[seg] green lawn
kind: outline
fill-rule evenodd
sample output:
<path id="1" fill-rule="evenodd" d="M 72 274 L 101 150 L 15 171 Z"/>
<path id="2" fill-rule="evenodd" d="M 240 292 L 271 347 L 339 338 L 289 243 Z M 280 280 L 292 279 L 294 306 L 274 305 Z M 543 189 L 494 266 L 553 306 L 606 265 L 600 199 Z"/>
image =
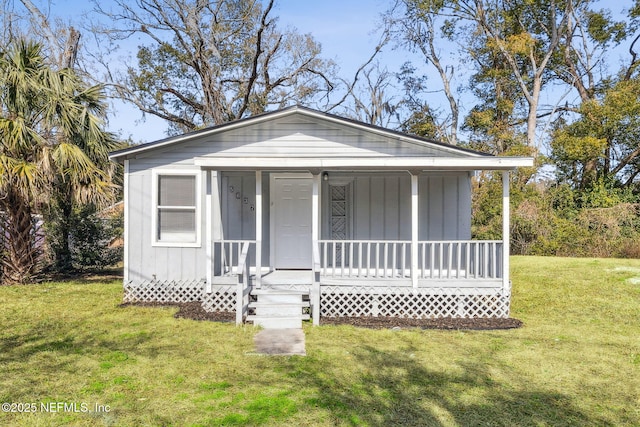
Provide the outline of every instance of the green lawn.
<path id="1" fill-rule="evenodd" d="M 525 322 L 521 329 L 500 331 L 369 330 L 343 326 L 305 327 L 308 357 L 268 357 L 251 355 L 254 328 L 173 318 L 174 308 L 118 307 L 122 296 L 120 283 L 72 282 L 0 288 L 0 402 L 10 402 L 37 409 L 37 413 L 0 413 L 0 425 L 70 425 L 323 426 L 515 426 L 609 426 L 640 426 L 640 261 L 519 257 L 512 258 L 513 293 L 512 316 Z M 103 410 L 95 412 L 95 404 L 103 405 Z"/>

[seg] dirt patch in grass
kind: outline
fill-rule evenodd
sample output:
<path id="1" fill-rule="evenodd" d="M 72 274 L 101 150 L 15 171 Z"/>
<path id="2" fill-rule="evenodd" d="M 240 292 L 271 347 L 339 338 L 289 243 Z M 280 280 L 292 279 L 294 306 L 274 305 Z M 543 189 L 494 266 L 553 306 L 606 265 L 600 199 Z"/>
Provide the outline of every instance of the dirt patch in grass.
<path id="1" fill-rule="evenodd" d="M 147 302 L 124 303 L 119 306 L 122 307 L 132 306 L 155 307 L 177 307 L 179 308 L 178 312 L 173 316 L 176 318 L 182 318 L 194 320 L 203 320 L 223 322 L 235 322 L 235 312 L 208 312 L 203 309 L 200 302 L 194 301 L 195 302 L 179 303 Z"/>
<path id="2" fill-rule="evenodd" d="M 405 328 L 433 329 L 454 330 L 481 330 L 512 329 L 521 327 L 523 323 L 520 320 L 512 318 L 450 318 L 416 319 L 388 317 L 383 316 L 381 317 L 323 317 L 320 322 L 321 324 L 342 325 L 350 325 L 360 327 L 376 329 Z"/>
<path id="3" fill-rule="evenodd" d="M 409 328 L 455 330 L 481 330 L 512 329 L 522 327 L 522 321 L 512 318 L 451 318 L 419 319 L 400 318 L 381 316 L 379 317 L 323 317 L 319 320 L 321 325 L 346 325 L 374 329 Z M 223 322 L 235 322 L 235 312 L 206 312 L 198 301 L 185 303 L 170 303 L 150 302 L 124 303 L 120 307 L 133 306 L 158 307 L 179 307 L 178 311 L 174 317 L 196 320 L 203 320 Z"/>

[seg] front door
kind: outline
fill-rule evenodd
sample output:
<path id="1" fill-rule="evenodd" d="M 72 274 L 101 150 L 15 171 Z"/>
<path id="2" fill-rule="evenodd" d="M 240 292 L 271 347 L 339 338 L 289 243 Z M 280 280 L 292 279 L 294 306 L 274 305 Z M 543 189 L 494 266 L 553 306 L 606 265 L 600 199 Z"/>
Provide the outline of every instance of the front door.
<path id="1" fill-rule="evenodd" d="M 274 268 L 279 269 L 310 269 L 312 265 L 312 178 L 305 175 L 300 176 L 288 175 L 284 177 L 275 177 L 274 182 L 272 206 L 274 241 Z"/>

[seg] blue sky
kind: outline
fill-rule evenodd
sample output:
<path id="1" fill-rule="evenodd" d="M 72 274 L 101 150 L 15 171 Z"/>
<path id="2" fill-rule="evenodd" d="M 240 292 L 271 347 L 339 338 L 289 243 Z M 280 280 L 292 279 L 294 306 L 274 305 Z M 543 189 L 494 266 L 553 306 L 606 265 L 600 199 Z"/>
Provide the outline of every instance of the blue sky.
<path id="1" fill-rule="evenodd" d="M 340 75 L 344 78 L 351 79 L 356 70 L 372 53 L 379 39 L 379 34 L 375 31 L 380 28 L 381 19 L 380 15 L 389 7 L 393 0 L 276 0 L 274 15 L 279 16 L 279 28 L 296 27 L 300 33 L 311 33 L 322 46 L 324 58 L 333 59 L 340 67 Z M 109 128 L 124 138 L 130 137 L 136 142 L 147 142 L 165 137 L 167 125 L 161 120 L 149 115 L 143 122 L 141 113 L 132 107 L 115 102 L 110 119 Z M 51 18 L 60 17 L 66 20 L 79 21 L 83 14 L 91 10 L 92 4 L 85 0 L 52 0 L 50 12 Z M 437 92 L 441 87 L 441 83 L 434 70 L 422 64 L 419 72 L 431 75 L 428 82 L 430 87 L 429 104 L 433 107 L 447 111 L 446 100 L 442 94 Z M 392 50 L 392 46 L 387 46 L 379 56 L 377 60 L 391 72 L 397 71 L 400 65 L 411 58 L 410 53 Z M 454 88 L 465 84 L 467 72 L 465 63 L 450 63 L 455 66 Z M 554 104 L 559 94 L 551 88 L 545 92 L 542 102 Z M 614 13 L 619 13 L 622 5 L 601 0 L 600 4 L 605 8 L 611 8 Z M 42 10 L 46 10 L 47 0 L 33 0 Z M 460 106 L 462 116 L 472 103 L 461 102 Z M 442 60 L 446 63 L 448 46 L 440 46 L 443 51 Z M 612 52 L 608 60 L 617 62 L 621 56 Z M 112 0 L 100 0 L 103 7 L 107 10 Z M 626 50 L 629 43 L 625 43 L 619 50 Z M 130 45 L 134 46 L 138 43 L 134 39 Z M 627 4 L 631 0 L 625 0 L 623 4 Z M 420 65 L 419 57 L 415 64 Z M 16 1 L 16 8 L 20 4 Z"/>
<path id="2" fill-rule="evenodd" d="M 357 69 L 372 53 L 379 39 L 379 35 L 374 32 L 380 25 L 380 14 L 389 7 L 390 0 L 276 0 L 274 15 L 279 16 L 279 28 L 296 27 L 300 33 L 311 33 L 317 41 L 321 43 L 324 58 L 333 59 L 340 67 L 342 77 L 351 78 Z M 140 122 L 141 114 L 132 108 L 117 104 L 110 120 L 110 129 L 121 134 L 124 138 L 131 136 L 134 141 L 144 142 L 162 138 L 167 127 L 161 120 L 147 117 L 146 121 Z M 83 13 L 91 11 L 91 2 L 76 0 L 54 0 L 50 10 L 50 16 L 73 20 L 80 19 Z M 404 60 L 402 53 L 393 52 L 389 46 L 380 57 L 381 62 L 387 63 L 390 67 L 398 67 Z M 33 0 L 46 11 L 46 0 Z M 101 5 L 107 10 L 109 0 L 102 0 Z"/>

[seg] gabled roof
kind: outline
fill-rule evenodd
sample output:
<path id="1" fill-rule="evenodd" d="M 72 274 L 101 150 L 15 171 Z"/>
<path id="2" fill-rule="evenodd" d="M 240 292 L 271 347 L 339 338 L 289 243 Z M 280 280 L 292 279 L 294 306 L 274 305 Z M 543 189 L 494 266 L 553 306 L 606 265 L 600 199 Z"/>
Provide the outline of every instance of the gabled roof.
<path id="1" fill-rule="evenodd" d="M 300 106 L 293 106 L 287 108 L 250 117 L 189 133 L 127 148 L 110 153 L 110 159 L 121 162 L 140 156 L 152 155 L 155 151 L 177 149 L 183 144 L 196 143 L 201 140 L 221 138 L 225 133 L 248 129 L 282 119 L 294 118 L 308 120 L 321 124 L 356 133 L 406 147 L 414 147 L 414 151 L 433 150 L 438 155 L 412 155 L 411 158 L 401 155 L 394 155 L 369 156 L 365 159 L 350 157 L 340 158 L 336 156 L 310 158 L 306 157 L 298 158 L 292 155 L 283 155 L 268 159 L 258 156 L 242 156 L 242 168 L 283 166 L 292 167 L 327 168 L 331 167 L 344 168 L 350 165 L 360 168 L 376 167 L 398 167 L 411 166 L 419 169 L 423 166 L 431 168 L 482 169 L 512 169 L 516 167 L 532 165 L 533 159 L 496 157 L 491 155 L 415 136 Z M 233 166 L 238 166 L 238 162 L 227 156 L 220 155 L 199 156 L 194 159 L 196 165 L 223 169 Z"/>

